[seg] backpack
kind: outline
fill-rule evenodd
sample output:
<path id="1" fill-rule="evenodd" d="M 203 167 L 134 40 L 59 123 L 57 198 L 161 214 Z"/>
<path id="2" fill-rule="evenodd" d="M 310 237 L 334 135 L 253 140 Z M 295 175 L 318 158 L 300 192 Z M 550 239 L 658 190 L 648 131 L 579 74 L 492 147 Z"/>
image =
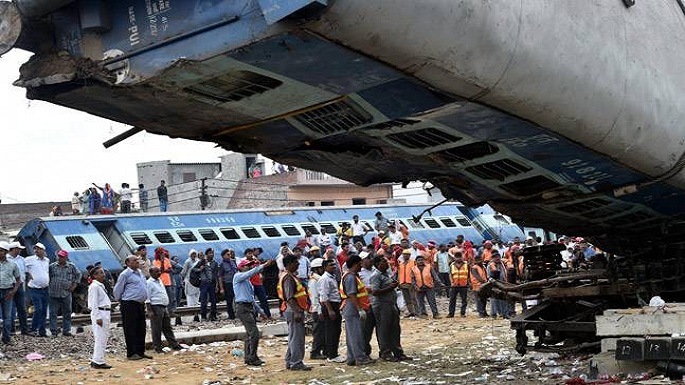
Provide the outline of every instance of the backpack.
<path id="1" fill-rule="evenodd" d="M 200 287 L 201 283 L 200 272 L 193 269 L 190 273 L 189 277 L 189 281 L 192 286 L 196 287 Z"/>

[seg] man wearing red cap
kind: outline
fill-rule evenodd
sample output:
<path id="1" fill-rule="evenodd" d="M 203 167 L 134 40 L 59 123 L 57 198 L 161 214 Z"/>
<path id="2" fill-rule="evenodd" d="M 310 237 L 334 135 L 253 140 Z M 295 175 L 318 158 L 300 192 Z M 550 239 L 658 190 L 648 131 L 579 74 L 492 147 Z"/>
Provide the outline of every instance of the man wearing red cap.
<path id="1" fill-rule="evenodd" d="M 72 293 L 79 283 L 81 276 L 79 271 L 74 264 L 68 261 L 68 252 L 60 249 L 57 253 L 57 261 L 49 264 L 49 283 L 50 307 L 49 305 L 50 330 L 53 337 L 59 336 L 59 330 L 57 327 L 57 316 L 60 309 L 62 314 L 62 334 L 65 336 L 71 336 Z"/>

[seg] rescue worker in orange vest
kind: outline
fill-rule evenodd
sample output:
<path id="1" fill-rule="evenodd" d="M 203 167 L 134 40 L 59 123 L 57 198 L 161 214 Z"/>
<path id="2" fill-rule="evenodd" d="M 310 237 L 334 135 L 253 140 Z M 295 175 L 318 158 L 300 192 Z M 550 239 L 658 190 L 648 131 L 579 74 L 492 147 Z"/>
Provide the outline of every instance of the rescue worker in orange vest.
<path id="1" fill-rule="evenodd" d="M 442 317 L 439 316 L 435 295 L 435 287 L 442 287 L 443 285 L 435 271 L 430 265 L 426 264 L 425 257 L 422 255 L 418 255 L 415 260 L 416 264 L 412 269 L 412 282 L 417 294 L 420 316 L 427 317 L 427 313 L 425 305 L 425 301 L 427 300 L 430 306 L 434 320 Z"/>
<path id="2" fill-rule="evenodd" d="M 340 294 L 343 299 L 341 306 L 343 316 L 345 320 L 345 325 L 347 352 L 347 365 L 352 366 L 368 365 L 374 362 L 364 351 L 363 323 L 366 319 L 367 311 L 370 311 L 370 300 L 368 290 L 358 275 L 361 268 L 361 258 L 357 255 L 352 255 L 346 262 L 346 266 L 348 270 L 343 276 L 340 286 Z"/>
<path id="3" fill-rule="evenodd" d="M 507 282 L 507 273 L 505 264 L 502 261 L 499 252 L 493 251 L 491 260 L 488 264 L 486 270 L 488 278 L 494 279 L 503 282 Z M 491 300 L 491 315 L 493 319 L 496 319 L 498 315 L 505 319 L 509 318 L 509 311 L 507 302 L 508 301 L 492 297 Z"/>
<path id="4" fill-rule="evenodd" d="M 479 255 L 475 256 L 474 263 L 471 267 L 470 272 L 470 279 L 471 287 L 475 295 L 477 311 L 480 318 L 486 318 L 488 315 L 486 310 L 487 298 L 483 298 L 480 294 L 481 286 L 488 281 L 486 270 L 483 264 L 482 257 Z"/>
<path id="5" fill-rule="evenodd" d="M 162 247 L 157 247 L 155 251 L 154 259 L 152 263 L 154 267 L 158 267 L 161 273 L 159 278 L 162 283 L 169 298 L 169 302 L 167 309 L 170 317 L 176 317 L 175 311 L 177 306 L 176 299 L 176 292 L 174 284 L 173 286 L 171 275 L 173 271 L 173 266 L 171 260 L 170 261 L 168 251 Z"/>
<path id="6" fill-rule="evenodd" d="M 515 245 L 511 245 L 507 250 L 505 254 L 504 262 L 506 267 L 507 273 L 507 282 L 512 283 L 516 283 L 517 273 L 517 267 L 518 263 L 517 259 L 519 247 Z"/>
<path id="7" fill-rule="evenodd" d="M 458 294 L 461 298 L 461 304 L 460 313 L 461 317 L 466 317 L 467 299 L 467 293 L 469 277 L 469 268 L 468 264 L 464 262 L 463 257 L 461 252 L 456 252 L 454 255 L 454 260 L 450 265 L 450 270 L 451 286 L 448 310 L 448 317 L 450 318 L 454 317 L 456 306 L 456 299 Z"/>
<path id="8" fill-rule="evenodd" d="M 397 271 L 397 280 L 399 284 L 408 313 L 407 317 L 413 317 L 418 314 L 417 305 L 416 292 L 412 283 L 411 274 L 411 269 L 415 266 L 415 262 L 410 259 L 412 249 L 406 248 L 401 251 L 401 256 L 398 262 Z"/>
<path id="9" fill-rule="evenodd" d="M 305 334 L 304 315 L 310 308 L 309 296 L 305 288 L 296 276 L 299 265 L 298 257 L 292 254 L 283 257 L 283 262 L 286 272 L 280 279 L 277 289 L 279 297 L 283 302 L 281 307 L 288 326 L 288 346 L 285 357 L 285 366 L 287 370 L 302 371 L 308 371 L 312 368 L 304 364 L 303 360 L 305 352 Z"/>
<path id="10" fill-rule="evenodd" d="M 488 240 L 484 242 L 482 252 L 481 250 L 481 254 L 483 261 L 483 263 L 487 265 L 490 261 L 492 257 L 492 253 L 497 251 L 493 249 L 493 245 L 491 241 L 489 240 Z"/>

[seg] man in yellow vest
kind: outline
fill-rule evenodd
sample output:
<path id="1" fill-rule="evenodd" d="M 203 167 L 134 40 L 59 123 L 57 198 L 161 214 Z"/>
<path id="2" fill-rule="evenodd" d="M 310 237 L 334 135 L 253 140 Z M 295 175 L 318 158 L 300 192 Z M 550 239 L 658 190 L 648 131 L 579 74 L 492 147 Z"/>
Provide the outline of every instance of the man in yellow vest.
<path id="1" fill-rule="evenodd" d="M 419 312 L 421 317 L 427 317 L 427 313 L 425 305 L 425 301 L 427 300 L 430 306 L 434 320 L 441 318 L 438 313 L 437 305 L 435 295 L 435 286 L 440 287 L 444 286 L 435 272 L 430 265 L 426 264 L 425 258 L 422 254 L 416 255 L 416 265 L 411 269 L 412 282 L 417 295 Z"/>
<path id="2" fill-rule="evenodd" d="M 368 290 L 361 279 L 358 277 L 358 273 L 361 269 L 361 258 L 357 255 L 352 255 L 346 262 L 348 272 L 343 275 L 340 287 L 340 293 L 343 300 L 341 307 L 343 316 L 345 320 L 345 324 L 347 351 L 347 365 L 352 366 L 368 365 L 375 362 L 364 352 L 363 323 L 366 319 L 367 311 L 370 311 L 370 300 L 368 294 Z"/>
<path id="3" fill-rule="evenodd" d="M 287 272 L 281 278 L 277 289 L 279 297 L 282 301 L 282 310 L 288 326 L 288 346 L 285 357 L 285 365 L 287 370 L 302 371 L 308 371 L 312 368 L 304 364 L 303 361 L 305 350 L 305 334 L 304 315 L 306 311 L 309 311 L 310 306 L 308 293 L 295 274 L 299 266 L 299 261 L 297 256 L 290 254 L 283 258 L 283 263 Z"/>
<path id="4" fill-rule="evenodd" d="M 450 265 L 450 276 L 451 286 L 448 310 L 448 318 L 454 317 L 456 306 L 456 299 L 458 294 L 461 298 L 461 306 L 460 313 L 461 317 L 466 317 L 467 299 L 467 292 L 469 276 L 469 266 L 463 259 L 462 252 L 458 251 L 454 255 L 455 260 Z"/>

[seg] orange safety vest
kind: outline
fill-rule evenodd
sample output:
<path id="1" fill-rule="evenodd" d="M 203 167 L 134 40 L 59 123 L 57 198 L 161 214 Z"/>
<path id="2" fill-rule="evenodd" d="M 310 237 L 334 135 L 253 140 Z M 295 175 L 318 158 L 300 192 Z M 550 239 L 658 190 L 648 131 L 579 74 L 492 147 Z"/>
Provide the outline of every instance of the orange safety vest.
<path id="1" fill-rule="evenodd" d="M 491 259 L 492 251 L 492 249 L 483 248 L 482 256 L 483 262 L 487 264 Z"/>
<path id="2" fill-rule="evenodd" d="M 517 279 L 522 280 L 523 280 L 524 268 L 524 257 L 523 255 L 519 255 L 517 276 L 520 277 Z"/>
<path id="3" fill-rule="evenodd" d="M 155 259 L 153 261 L 153 266 L 158 268 L 162 271 L 159 278 L 164 286 L 171 286 L 171 278 L 170 274 L 164 271 L 171 268 L 171 263 L 167 258 L 163 258 L 162 261 Z"/>
<path id="4" fill-rule="evenodd" d="M 505 253 L 505 257 L 504 259 L 506 267 L 506 268 L 510 270 L 515 268 L 516 266 L 516 264 L 514 260 L 513 252 L 509 250 Z"/>
<path id="5" fill-rule="evenodd" d="M 430 288 L 434 288 L 434 283 L 431 268 L 429 265 L 425 265 L 422 271 L 417 267 L 419 266 L 414 266 L 411 270 L 414 276 L 417 283 L 417 287 L 420 289 L 425 287 Z"/>
<path id="6" fill-rule="evenodd" d="M 358 302 L 362 309 L 366 310 L 370 310 L 370 300 L 368 295 L 368 291 L 365 285 L 358 275 L 354 275 L 357 283 L 357 291 L 356 295 Z M 340 295 L 343 300 L 340 309 L 342 310 L 346 304 L 348 296 L 344 290 L 344 284 L 346 276 L 351 273 L 347 271 L 342 277 L 339 288 Z"/>
<path id="7" fill-rule="evenodd" d="M 467 263 L 462 263 L 462 267 L 457 267 L 455 263 L 450 264 L 451 277 L 452 286 L 457 287 L 466 287 L 468 284 L 469 268 Z"/>
<path id="8" fill-rule="evenodd" d="M 415 267 L 415 263 L 412 259 L 407 262 L 401 261 L 398 262 L 398 269 L 397 267 L 398 275 L 398 284 L 412 284 L 411 275 L 411 270 Z"/>
<path id="9" fill-rule="evenodd" d="M 470 276 L 471 286 L 474 291 L 478 291 L 484 282 L 481 282 L 477 279 L 475 274 L 471 274 Z M 478 271 L 478 275 L 487 282 L 487 278 L 485 268 L 480 265 L 475 265 L 471 268 Z"/>
<path id="10" fill-rule="evenodd" d="M 296 286 L 296 291 L 294 295 L 298 305 L 301 309 L 305 311 L 309 311 L 310 305 L 310 300 L 309 295 L 306 290 L 297 277 L 289 273 L 286 273 L 281 277 L 277 286 L 277 293 L 282 302 L 281 305 L 281 311 L 285 311 L 287 307 L 287 301 L 284 295 L 283 288 L 283 281 L 287 275 L 294 279 Z"/>

